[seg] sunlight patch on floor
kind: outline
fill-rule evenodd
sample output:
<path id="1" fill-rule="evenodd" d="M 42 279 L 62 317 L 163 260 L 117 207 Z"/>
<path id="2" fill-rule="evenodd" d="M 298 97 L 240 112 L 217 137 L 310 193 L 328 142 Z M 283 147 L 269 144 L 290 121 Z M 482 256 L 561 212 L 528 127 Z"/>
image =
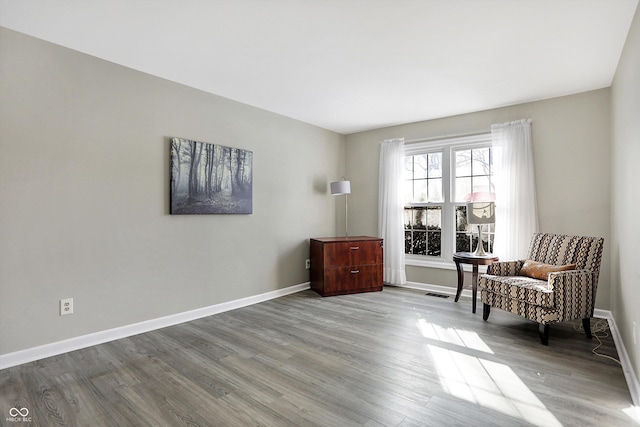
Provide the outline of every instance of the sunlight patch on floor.
<path id="1" fill-rule="evenodd" d="M 623 413 L 633 420 L 636 424 L 640 425 L 640 406 L 632 406 L 626 409 L 623 409 Z"/>
<path id="2" fill-rule="evenodd" d="M 492 354 L 493 352 L 484 342 L 477 333 L 461 329 L 451 328 L 447 328 L 427 322 L 425 319 L 418 319 L 417 326 L 423 336 L 427 338 L 449 343 L 476 350 Z"/>
<path id="3" fill-rule="evenodd" d="M 524 420 L 532 425 L 544 427 L 563 426 L 558 420 L 515 373 L 509 366 L 482 358 L 462 353 L 466 349 L 471 349 L 493 354 L 493 352 L 476 333 L 454 328 L 447 328 L 427 322 L 425 319 L 419 319 L 417 325 L 423 336 L 430 339 L 461 346 L 461 351 L 450 350 L 428 343 L 427 347 L 433 358 L 444 391 L 453 396 L 512 417 Z"/>

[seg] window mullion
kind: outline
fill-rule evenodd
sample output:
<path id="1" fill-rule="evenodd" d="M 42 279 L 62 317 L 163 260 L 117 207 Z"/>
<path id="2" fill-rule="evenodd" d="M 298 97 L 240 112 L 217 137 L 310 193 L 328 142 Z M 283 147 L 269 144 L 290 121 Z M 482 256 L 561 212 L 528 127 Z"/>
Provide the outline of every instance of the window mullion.
<path id="1" fill-rule="evenodd" d="M 451 147 L 446 147 L 443 151 L 443 193 L 444 200 L 442 216 L 442 250 L 441 255 L 443 259 L 450 260 L 453 253 L 453 246 L 452 237 L 454 229 L 453 222 L 453 213 L 451 205 L 452 197 L 452 177 L 451 175 L 454 168 L 452 168 L 452 152 Z"/>

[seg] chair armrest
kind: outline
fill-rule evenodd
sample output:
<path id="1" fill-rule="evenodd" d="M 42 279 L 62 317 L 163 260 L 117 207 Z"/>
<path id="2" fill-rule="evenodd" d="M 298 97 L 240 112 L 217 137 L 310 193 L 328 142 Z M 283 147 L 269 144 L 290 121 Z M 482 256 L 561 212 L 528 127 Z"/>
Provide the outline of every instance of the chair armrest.
<path id="1" fill-rule="evenodd" d="M 548 281 L 549 287 L 554 293 L 554 303 L 560 317 L 559 321 L 567 321 L 592 317 L 594 312 L 596 291 L 595 293 L 595 273 L 591 270 L 570 270 L 568 271 L 550 273 Z"/>
<path id="2" fill-rule="evenodd" d="M 518 275 L 520 270 L 524 264 L 524 260 L 518 260 L 514 261 L 509 261 L 495 262 L 489 265 L 487 269 L 487 274 L 498 276 L 513 276 Z"/>

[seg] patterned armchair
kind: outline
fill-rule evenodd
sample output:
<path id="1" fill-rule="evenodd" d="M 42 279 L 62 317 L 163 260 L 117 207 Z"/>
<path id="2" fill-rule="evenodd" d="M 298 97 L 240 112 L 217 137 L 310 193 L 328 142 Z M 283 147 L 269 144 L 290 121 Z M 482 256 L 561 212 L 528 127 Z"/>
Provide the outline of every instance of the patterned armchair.
<path id="1" fill-rule="evenodd" d="M 591 339 L 590 319 L 593 315 L 601 259 L 604 240 L 600 238 L 537 233 L 532 239 L 527 260 L 497 262 L 490 265 L 486 274 L 480 276 L 479 283 L 483 305 L 483 320 L 488 320 L 491 306 L 522 316 L 538 323 L 542 345 L 548 345 L 549 325 L 553 323 L 582 319 L 587 338 Z"/>

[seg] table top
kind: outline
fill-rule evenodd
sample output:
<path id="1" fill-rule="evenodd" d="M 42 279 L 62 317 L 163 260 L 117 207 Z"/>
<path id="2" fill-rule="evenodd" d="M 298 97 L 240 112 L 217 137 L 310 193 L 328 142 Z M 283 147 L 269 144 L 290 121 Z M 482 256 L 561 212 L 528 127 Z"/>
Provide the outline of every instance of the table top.
<path id="1" fill-rule="evenodd" d="M 490 264 L 494 262 L 499 260 L 499 258 L 492 254 L 487 254 L 483 256 L 478 256 L 471 252 L 455 252 L 453 256 L 454 261 L 469 263 L 482 264 Z"/>

